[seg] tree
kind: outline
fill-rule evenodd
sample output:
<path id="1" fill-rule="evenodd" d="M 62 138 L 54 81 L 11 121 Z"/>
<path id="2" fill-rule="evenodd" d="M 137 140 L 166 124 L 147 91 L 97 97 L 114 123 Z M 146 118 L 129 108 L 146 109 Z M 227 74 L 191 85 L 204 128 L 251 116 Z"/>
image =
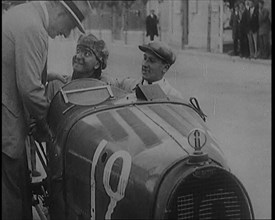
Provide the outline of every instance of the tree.
<path id="1" fill-rule="evenodd" d="M 121 15 L 122 21 L 122 25 L 120 31 L 120 36 L 123 36 L 124 30 L 125 32 L 125 42 L 127 45 L 127 37 L 128 23 L 129 11 L 132 6 L 136 1 L 137 0 L 118 0 L 100 1 L 96 1 L 90 0 L 91 5 L 98 13 L 100 17 L 101 15 L 101 11 L 102 11 L 104 7 L 108 7 L 112 9 L 112 35 L 114 35 L 114 34 L 117 29 L 117 15 Z M 145 4 L 146 4 L 148 0 L 139 0 L 141 1 Z"/>
<path id="2" fill-rule="evenodd" d="M 92 6 L 93 7 L 97 9 L 97 10 L 101 8 L 102 9 L 106 6 L 112 9 L 112 35 L 114 35 L 115 30 L 117 30 L 116 24 L 118 23 L 116 21 L 118 13 L 119 14 L 121 14 L 122 18 L 122 26 L 120 31 L 120 35 L 122 36 L 124 31 L 125 31 L 125 42 L 127 45 L 127 39 L 128 19 L 128 14 L 129 10 L 136 0 L 129 0 L 125 1 L 121 0 L 112 0 L 108 1 L 90 1 Z"/>
<path id="3" fill-rule="evenodd" d="M 90 1 L 90 3 L 91 7 L 95 8 L 97 12 L 97 14 L 99 18 L 98 21 L 99 19 L 99 37 L 101 40 L 102 36 L 101 25 L 102 11 L 104 8 L 106 4 L 106 2 L 104 1 Z"/>

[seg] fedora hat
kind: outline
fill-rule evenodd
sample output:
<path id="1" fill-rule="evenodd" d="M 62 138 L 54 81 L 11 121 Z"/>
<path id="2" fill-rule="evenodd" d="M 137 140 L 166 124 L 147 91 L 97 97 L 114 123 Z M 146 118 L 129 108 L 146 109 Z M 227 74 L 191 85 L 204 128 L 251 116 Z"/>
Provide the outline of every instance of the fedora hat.
<path id="1" fill-rule="evenodd" d="M 69 13 L 80 31 L 85 34 L 85 30 L 82 24 L 83 21 L 88 12 L 87 13 L 87 9 L 91 9 L 91 6 L 88 0 L 86 1 L 77 1 L 68 0 L 64 1 L 60 1 L 60 2 L 65 8 Z"/>

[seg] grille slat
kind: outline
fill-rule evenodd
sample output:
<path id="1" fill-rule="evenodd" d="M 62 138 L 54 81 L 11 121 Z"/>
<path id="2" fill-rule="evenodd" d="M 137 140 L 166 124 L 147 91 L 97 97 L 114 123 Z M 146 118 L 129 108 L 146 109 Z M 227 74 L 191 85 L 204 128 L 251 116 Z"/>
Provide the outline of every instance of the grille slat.
<path id="1" fill-rule="evenodd" d="M 238 209 L 236 210 L 226 210 L 227 213 L 234 212 L 240 212 L 242 210 Z"/>
<path id="2" fill-rule="evenodd" d="M 190 175 L 180 184 L 172 197 L 168 210 L 172 210 L 169 213 L 168 219 L 177 219 L 181 220 L 192 219 L 248 219 L 250 216 L 249 207 L 239 186 L 229 173 L 223 170 L 216 169 L 212 176 L 203 179 Z"/>
<path id="3" fill-rule="evenodd" d="M 180 216 L 184 216 L 192 214 L 195 214 L 192 212 L 184 212 L 186 213 L 181 213 Z"/>
<path id="4" fill-rule="evenodd" d="M 200 212 L 205 212 L 203 211 L 211 210 L 211 207 L 207 208 L 200 209 Z"/>
<path id="5" fill-rule="evenodd" d="M 233 208 L 240 207 L 240 205 L 236 205 L 232 206 L 225 206 L 228 208 Z"/>
<path id="6" fill-rule="evenodd" d="M 237 199 L 237 197 L 229 197 L 225 198 L 212 198 L 202 201 L 206 203 L 208 202 L 215 201 L 216 201 L 228 199 Z"/>

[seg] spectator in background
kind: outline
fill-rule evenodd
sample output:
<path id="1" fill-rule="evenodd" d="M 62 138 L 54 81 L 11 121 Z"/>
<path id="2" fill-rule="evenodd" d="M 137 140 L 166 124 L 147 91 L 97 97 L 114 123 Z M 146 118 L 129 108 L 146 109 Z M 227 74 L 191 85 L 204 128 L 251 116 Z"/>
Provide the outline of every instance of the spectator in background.
<path id="1" fill-rule="evenodd" d="M 258 56 L 258 39 L 259 21 L 259 12 L 255 5 L 255 4 L 254 0 L 249 0 L 249 10 L 248 29 L 248 40 L 249 44 L 250 58 L 255 58 L 255 60 Z"/>
<path id="2" fill-rule="evenodd" d="M 230 3 L 228 2 L 224 2 L 223 5 L 223 13 L 224 11 L 223 18 L 223 26 L 224 30 L 229 29 L 230 27 L 230 19 L 232 11 L 231 11 L 230 7 Z"/>
<path id="3" fill-rule="evenodd" d="M 271 26 L 270 18 L 269 17 L 269 13 L 268 9 L 264 8 L 264 0 L 259 0 L 259 57 L 265 59 L 267 59 L 269 56 L 270 48 L 269 37 Z"/>
<path id="4" fill-rule="evenodd" d="M 153 8 L 150 12 L 150 16 L 149 14 L 146 18 L 146 37 L 150 36 L 150 41 L 153 41 L 154 40 L 154 36 L 159 36 L 158 33 L 158 19 L 154 12 Z"/>
<path id="5" fill-rule="evenodd" d="M 246 1 L 247 7 L 246 7 L 244 2 L 240 0 L 239 4 L 240 22 L 239 34 L 240 42 L 240 57 L 243 57 L 248 58 L 249 56 L 249 47 L 247 35 L 249 30 L 248 29 L 247 25 L 248 25 L 249 14 L 249 10 L 248 1 Z"/>
<path id="6" fill-rule="evenodd" d="M 239 53 L 240 29 L 240 14 L 239 7 L 238 3 L 235 3 L 233 13 L 232 11 L 230 21 L 230 25 L 232 28 L 232 36 L 234 48 L 234 55 L 238 55 Z"/>

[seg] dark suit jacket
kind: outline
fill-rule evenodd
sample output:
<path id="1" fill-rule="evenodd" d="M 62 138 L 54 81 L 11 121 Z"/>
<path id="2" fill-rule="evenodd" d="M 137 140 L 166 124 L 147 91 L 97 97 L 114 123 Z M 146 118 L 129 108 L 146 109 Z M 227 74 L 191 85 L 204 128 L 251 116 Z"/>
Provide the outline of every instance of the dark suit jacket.
<path id="1" fill-rule="evenodd" d="M 146 18 L 146 36 L 154 36 L 154 35 L 158 36 L 158 30 L 157 26 L 158 20 L 156 15 L 154 15 L 152 19 L 151 15 L 148 15 Z"/>
<path id="2" fill-rule="evenodd" d="M 258 9 L 259 8 L 255 7 L 252 15 L 251 16 L 249 11 L 249 23 L 248 21 L 249 30 L 253 32 L 254 33 L 256 33 L 259 29 L 259 16 Z"/>
<path id="3" fill-rule="evenodd" d="M 246 10 L 242 13 L 240 23 L 240 33 L 243 34 L 247 34 L 249 31 L 249 21 L 250 17 L 249 19 L 250 14 L 248 13 L 250 13 L 249 10 L 245 9 Z"/>
<path id="4" fill-rule="evenodd" d="M 238 13 L 236 16 L 235 11 L 233 11 L 231 15 L 230 24 L 230 25 L 232 28 L 232 38 L 235 39 L 239 38 L 240 32 L 240 16 Z"/>

